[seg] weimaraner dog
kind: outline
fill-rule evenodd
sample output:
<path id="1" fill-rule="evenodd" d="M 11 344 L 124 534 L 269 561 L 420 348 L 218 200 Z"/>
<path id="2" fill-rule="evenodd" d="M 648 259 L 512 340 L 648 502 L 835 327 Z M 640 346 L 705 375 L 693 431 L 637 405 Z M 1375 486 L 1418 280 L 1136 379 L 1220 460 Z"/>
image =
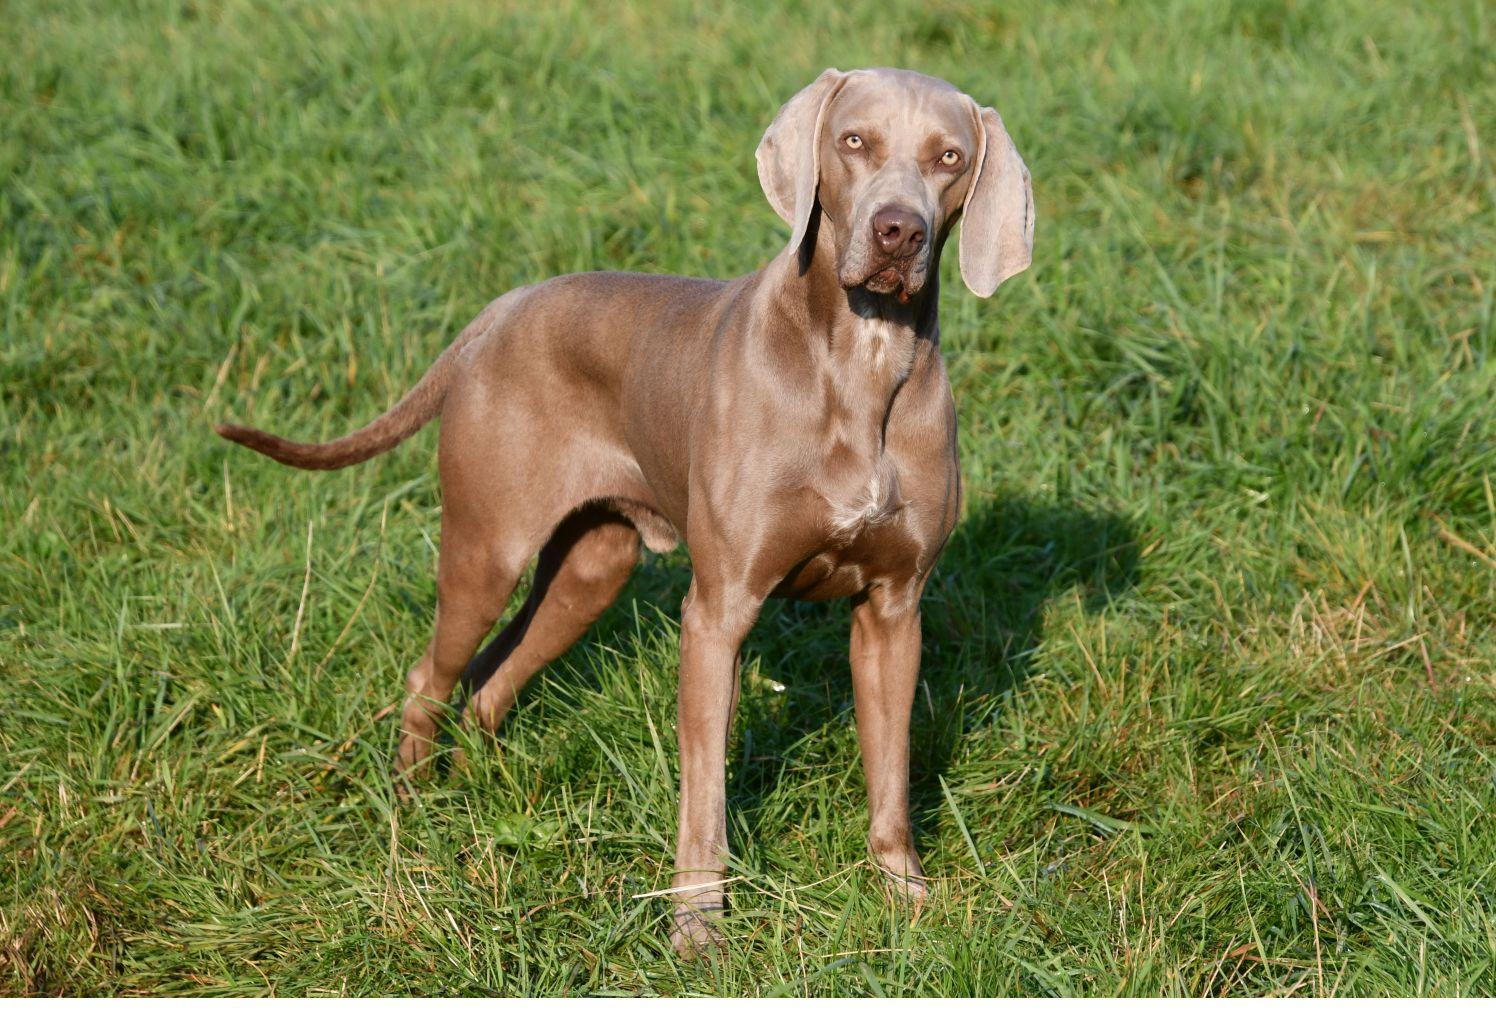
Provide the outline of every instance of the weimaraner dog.
<path id="1" fill-rule="evenodd" d="M 942 81 L 904 70 L 826 71 L 782 106 L 756 151 L 759 180 L 770 204 L 791 228 L 789 243 L 767 266 L 730 282 L 608 272 L 569 275 L 513 290 L 486 306 L 404 398 L 368 426 L 329 443 L 297 443 L 242 425 L 218 425 L 219 434 L 294 467 L 334 470 L 386 452 L 440 415 L 439 467 L 443 501 L 434 637 L 408 677 L 396 771 L 404 782 L 426 764 L 459 677 L 471 690 L 464 722 L 494 732 L 529 678 L 572 645 L 619 594 L 644 546 L 666 552 L 684 538 L 694 574 L 682 606 L 678 712 L 681 786 L 671 940 L 685 955 L 722 942 L 716 923 L 724 904 L 726 749 L 737 699 L 739 649 L 768 596 L 852 601 L 850 664 L 868 798 L 870 856 L 901 894 L 918 899 L 927 889 L 907 815 L 909 724 L 920 659 L 922 591 L 957 518 L 960 492 L 953 397 L 938 342 L 938 266 L 947 236 L 964 213 L 958 263 L 965 285 L 983 298 L 1031 262 L 1034 216 L 1029 174 L 997 114 Z M 532 590 L 518 615 L 475 657 L 528 564 L 539 555 Z"/>

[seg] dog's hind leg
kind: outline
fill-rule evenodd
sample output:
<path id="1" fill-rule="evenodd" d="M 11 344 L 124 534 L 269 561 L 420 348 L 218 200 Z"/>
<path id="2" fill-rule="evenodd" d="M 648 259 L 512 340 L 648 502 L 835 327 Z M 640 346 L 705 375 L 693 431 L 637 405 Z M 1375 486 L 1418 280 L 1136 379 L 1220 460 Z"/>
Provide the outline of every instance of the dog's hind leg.
<path id="1" fill-rule="evenodd" d="M 473 690 L 464 715 L 465 724 L 494 732 L 513 705 L 521 688 L 536 672 L 570 648 L 615 599 L 627 581 L 639 558 L 639 533 L 628 519 L 606 507 L 588 506 L 574 512 L 562 521 L 540 552 L 532 588 L 523 608 L 468 667 L 462 679 Z"/>
<path id="2" fill-rule="evenodd" d="M 425 652 L 407 676 L 407 698 L 404 706 L 396 765 L 397 774 L 409 776 L 424 772 L 438 728 L 449 712 L 449 701 L 455 684 L 477 648 L 502 613 L 527 560 L 494 548 L 491 540 L 469 537 L 444 516 L 437 582 L 437 607 L 433 636 Z"/>

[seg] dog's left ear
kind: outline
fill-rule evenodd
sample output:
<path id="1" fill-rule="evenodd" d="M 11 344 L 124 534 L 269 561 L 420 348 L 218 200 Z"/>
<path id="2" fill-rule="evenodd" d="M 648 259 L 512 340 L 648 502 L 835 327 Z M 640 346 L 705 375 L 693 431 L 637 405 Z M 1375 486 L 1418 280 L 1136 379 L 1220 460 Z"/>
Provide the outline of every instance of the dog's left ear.
<path id="1" fill-rule="evenodd" d="M 848 76 L 835 69 L 827 69 L 812 83 L 801 90 L 783 105 L 764 135 L 756 151 L 757 169 L 763 192 L 773 208 L 792 228 L 790 248 L 796 251 L 805 237 L 815 202 L 819 176 L 819 138 L 824 110 Z"/>
<path id="2" fill-rule="evenodd" d="M 1030 175 L 996 112 L 990 108 L 979 109 L 980 143 L 975 174 L 965 199 L 959 247 L 959 265 L 964 282 L 971 291 L 981 297 L 989 297 L 1004 280 L 1030 267 L 1035 219 Z"/>

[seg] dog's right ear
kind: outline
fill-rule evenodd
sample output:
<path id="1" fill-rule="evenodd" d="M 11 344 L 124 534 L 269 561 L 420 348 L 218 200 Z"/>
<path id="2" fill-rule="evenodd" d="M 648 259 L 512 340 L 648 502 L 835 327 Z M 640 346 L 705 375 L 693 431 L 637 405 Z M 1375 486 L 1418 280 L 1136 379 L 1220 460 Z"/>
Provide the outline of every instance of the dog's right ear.
<path id="1" fill-rule="evenodd" d="M 756 151 L 756 160 L 761 186 L 771 206 L 792 227 L 790 249 L 797 250 L 804 239 L 815 202 L 819 176 L 818 144 L 824 111 L 848 76 L 835 69 L 827 69 L 812 83 L 801 90 L 783 105 L 764 135 Z"/>

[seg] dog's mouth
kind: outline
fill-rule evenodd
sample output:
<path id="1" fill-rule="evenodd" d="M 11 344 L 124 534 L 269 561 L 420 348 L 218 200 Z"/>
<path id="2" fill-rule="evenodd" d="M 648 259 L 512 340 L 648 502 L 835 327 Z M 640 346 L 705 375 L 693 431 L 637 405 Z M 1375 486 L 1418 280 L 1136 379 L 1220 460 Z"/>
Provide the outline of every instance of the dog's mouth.
<path id="1" fill-rule="evenodd" d="M 850 277 L 843 274 L 841 284 L 848 289 L 861 287 L 879 295 L 892 295 L 901 303 L 908 303 L 923 287 L 923 274 L 910 265 L 889 264 L 860 277 Z"/>

